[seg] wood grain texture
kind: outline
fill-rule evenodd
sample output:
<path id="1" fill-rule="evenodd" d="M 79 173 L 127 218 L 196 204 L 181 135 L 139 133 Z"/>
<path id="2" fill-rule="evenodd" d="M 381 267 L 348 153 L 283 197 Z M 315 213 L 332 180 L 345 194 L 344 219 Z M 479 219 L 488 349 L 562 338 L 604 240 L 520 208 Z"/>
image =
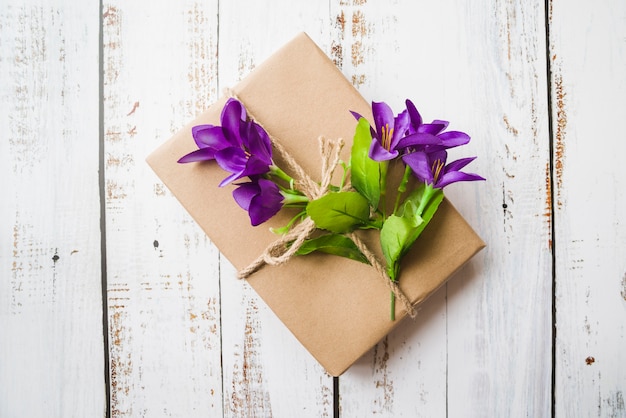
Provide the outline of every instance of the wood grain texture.
<path id="1" fill-rule="evenodd" d="M 221 89 L 233 85 L 298 32 L 307 31 L 367 100 L 385 100 L 396 110 L 411 97 L 426 119 L 450 119 L 451 129 L 467 131 L 473 140 L 464 152 L 479 157 L 468 169 L 487 177 L 487 182 L 450 186 L 445 194 L 487 243 L 487 247 L 421 307 L 417 320 L 404 322 L 339 378 L 340 416 L 474 417 L 483 416 L 625 417 L 626 347 L 626 271 L 625 182 L 620 171 L 626 144 L 618 124 L 626 113 L 626 6 L 618 0 L 597 3 L 529 0 L 438 1 L 382 0 L 281 1 L 104 1 L 102 10 L 93 2 L 10 0 L 0 13 L 0 219 L 0 417 L 105 417 L 108 400 L 112 417 L 320 417 L 333 415 L 333 381 L 245 282 L 236 280 L 231 266 L 144 162 L 145 156 L 218 98 Z M 104 166 L 106 266 L 101 265 L 99 158 Z M 102 327 L 101 267 L 105 267 L 108 329 Z M 105 349 L 110 353 L 110 400 L 105 397 Z M 98 73 L 99 46 L 103 50 L 102 75 Z M 99 155 L 99 131 L 104 132 L 103 155 Z M 109 347 L 103 347 L 103 332 L 108 332 Z M 556 335 L 552 335 L 554 297 Z"/>
<path id="2" fill-rule="evenodd" d="M 449 349 L 448 376 L 448 400 L 449 416 L 484 416 L 486 410 L 490 416 L 549 416 L 551 412 L 551 355 L 552 339 L 551 320 L 552 274 L 549 163 L 549 145 L 544 2 L 538 1 L 496 1 L 490 6 L 465 5 L 457 23 L 464 43 L 451 54 L 464 56 L 469 68 L 459 74 L 453 87 L 464 102 L 453 101 L 456 110 L 472 128 L 474 150 L 480 156 L 475 168 L 489 180 L 472 194 L 470 187 L 451 189 L 449 195 L 454 202 L 462 202 L 466 210 L 461 210 L 471 224 L 475 225 L 488 243 L 487 250 L 470 265 L 469 281 L 451 281 L 448 287 L 448 343 Z M 453 81 L 458 70 L 451 66 L 446 78 Z"/>
<path id="3" fill-rule="evenodd" d="M 98 8 L 96 3 L 8 1 L 4 3 L 0 15 L 0 175 L 0 279 L 0 417 L 103 417 L 106 409 L 101 291 L 98 176 Z"/>
<path id="4" fill-rule="evenodd" d="M 626 417 L 626 249 L 626 225 L 624 219 L 626 200 L 622 158 L 626 153 L 626 138 L 618 125 L 626 113 L 626 80 L 626 5 L 619 1 L 607 1 L 591 5 L 580 1 L 564 3 L 553 0 L 550 4 L 550 57 L 551 61 L 554 133 L 555 201 L 556 299 L 556 364 L 555 411 L 557 417 L 583 416 Z"/>
<path id="5" fill-rule="evenodd" d="M 217 98 L 217 2 L 123 2 L 107 1 L 103 6 L 104 70 L 104 145 L 106 198 L 107 256 L 111 393 L 111 416 L 116 417 L 169 416 L 176 417 L 217 416 L 222 414 L 222 394 L 220 341 L 219 253 L 143 160 L 148 154 Z"/>

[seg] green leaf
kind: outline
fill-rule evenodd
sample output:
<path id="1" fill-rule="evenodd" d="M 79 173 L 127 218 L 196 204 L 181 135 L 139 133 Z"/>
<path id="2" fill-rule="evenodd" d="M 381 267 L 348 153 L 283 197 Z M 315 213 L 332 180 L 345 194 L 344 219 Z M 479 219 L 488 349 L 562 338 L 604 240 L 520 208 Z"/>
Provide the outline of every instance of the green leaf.
<path id="1" fill-rule="evenodd" d="M 299 255 L 305 255 L 315 251 L 318 251 L 347 258 L 367 264 L 370 264 L 366 258 L 357 247 L 351 239 L 343 235 L 335 234 L 329 234 L 305 241 L 296 253 Z"/>
<path id="2" fill-rule="evenodd" d="M 395 280 L 399 269 L 399 264 L 402 257 L 418 236 L 414 233 L 422 222 L 422 218 L 411 213 L 411 216 L 404 216 L 390 215 L 383 224 L 380 235 L 381 247 L 388 266 L 388 272 L 391 278 Z"/>
<path id="3" fill-rule="evenodd" d="M 421 216 L 424 221 L 418 232 L 418 236 L 430 221 L 443 199 L 444 195 L 442 190 L 434 188 L 430 185 L 423 184 L 417 188 L 405 199 L 405 203 L 400 211 L 400 215 L 404 215 L 408 212 L 414 211 Z"/>
<path id="4" fill-rule="evenodd" d="M 423 200 L 427 198 L 427 202 L 423 211 L 421 215 L 423 222 L 417 227 L 416 234 L 417 234 L 416 239 L 417 239 L 424 229 L 432 219 L 444 197 L 443 191 L 440 189 L 432 189 L 421 196 Z"/>
<path id="5" fill-rule="evenodd" d="M 380 237 L 382 250 L 388 265 L 388 272 L 391 278 L 396 278 L 398 273 L 401 259 L 410 249 L 413 244 L 421 234 L 432 218 L 444 197 L 443 192 L 439 189 L 434 189 L 430 186 L 421 186 L 408 196 L 403 205 L 399 215 L 391 215 L 384 223 L 382 228 Z"/>
<path id="6" fill-rule="evenodd" d="M 422 199 L 428 198 L 424 194 L 426 188 L 426 184 L 422 184 L 417 187 L 406 197 L 403 205 L 400 210 L 399 214 L 402 215 L 407 203 L 411 202 L 416 210 L 422 202 Z"/>
<path id="7" fill-rule="evenodd" d="M 309 202 L 306 209 L 307 213 L 315 223 L 318 228 L 325 229 L 332 232 L 341 233 L 348 232 L 354 229 L 356 226 L 368 223 L 370 209 L 367 199 L 357 192 L 331 192 L 318 199 Z"/>
<path id="8" fill-rule="evenodd" d="M 377 208 L 380 198 L 381 193 L 380 186 L 380 163 L 373 160 L 369 157 L 369 151 L 372 140 L 372 137 L 369 122 L 364 118 L 360 118 L 357 125 L 351 152 L 351 159 L 350 163 L 351 171 L 351 182 L 353 187 L 365 197 L 373 208 Z"/>

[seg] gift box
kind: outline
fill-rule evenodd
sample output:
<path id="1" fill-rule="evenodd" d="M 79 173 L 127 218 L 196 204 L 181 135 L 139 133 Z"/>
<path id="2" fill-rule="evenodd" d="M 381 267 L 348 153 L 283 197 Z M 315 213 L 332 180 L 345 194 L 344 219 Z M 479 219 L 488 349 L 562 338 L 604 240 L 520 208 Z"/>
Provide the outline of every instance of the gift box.
<path id="1" fill-rule="evenodd" d="M 390 290 L 371 266 L 341 257 L 314 253 L 293 258 L 279 266 L 264 266 L 247 279 L 250 285 L 295 336 L 331 375 L 338 376 L 394 328 L 408 314 L 401 304 L 396 305 L 396 321 L 389 320 Z M 245 105 L 249 112 L 311 177 L 319 180 L 320 172 L 319 136 L 344 139 L 346 143 L 341 156 L 347 162 L 356 123 L 349 111 L 356 111 L 371 120 L 371 108 L 325 54 L 303 33 L 284 46 L 231 89 L 232 93 Z M 203 124 L 219 125 L 221 110 L 229 97 L 225 96 L 152 153 L 147 162 L 225 256 L 238 269 L 245 268 L 278 238 L 269 228 L 284 226 L 294 214 L 284 210 L 265 224 L 252 228 L 247 213 L 236 204 L 232 196 L 232 187 L 217 187 L 226 174 L 215 162 L 179 164 L 177 159 L 197 148 L 191 133 L 192 126 Z M 448 201 L 444 200 L 429 225 L 403 260 L 399 286 L 412 304 L 417 305 L 438 289 L 449 277 L 484 246 L 483 242 Z M 363 233 L 362 239 L 374 253 L 381 256 L 375 233 Z"/>

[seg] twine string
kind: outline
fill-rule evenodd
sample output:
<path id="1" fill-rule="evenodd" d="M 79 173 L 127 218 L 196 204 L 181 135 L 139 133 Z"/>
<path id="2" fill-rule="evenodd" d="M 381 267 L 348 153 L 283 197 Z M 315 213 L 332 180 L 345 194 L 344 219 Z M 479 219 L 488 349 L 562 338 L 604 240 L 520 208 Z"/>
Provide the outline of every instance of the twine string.
<path id="1" fill-rule="evenodd" d="M 396 281 L 391 280 L 387 273 L 385 268 L 378 259 L 369 249 L 356 233 L 352 232 L 348 236 L 355 244 L 357 247 L 366 258 L 370 264 L 377 272 L 379 277 L 385 278 L 384 282 L 392 293 L 393 292 L 411 318 L 416 318 L 417 313 L 410 301 L 398 285 Z"/>
<path id="2" fill-rule="evenodd" d="M 268 246 L 251 264 L 239 271 L 238 278 L 247 278 L 265 264 L 274 265 L 283 264 L 296 254 L 304 242 L 313 232 L 316 228 L 314 221 L 308 216 L 299 222 L 285 234 Z M 306 178 L 299 180 L 301 191 L 311 199 L 316 199 L 326 194 L 334 169 L 337 164 L 343 143 L 341 139 L 332 141 L 320 135 L 319 139 L 323 165 L 322 180 L 319 185 L 303 172 Z M 299 166 L 288 153 L 282 155 L 285 161 L 290 161 L 289 166 Z M 280 152 L 285 151 L 282 147 Z"/>
<path id="3" fill-rule="evenodd" d="M 319 183 L 315 182 L 297 162 L 277 139 L 268 132 L 250 112 L 247 108 L 247 115 L 263 128 L 268 134 L 276 151 L 295 175 L 299 190 L 312 200 L 317 199 L 327 194 L 333 173 L 340 160 L 340 154 L 345 142 L 341 139 L 330 139 L 323 136 L 318 137 L 321 157 L 321 179 Z M 316 228 L 315 222 L 308 215 L 299 222 L 285 234 L 269 245 L 254 261 L 238 272 L 238 278 L 242 279 L 247 278 L 266 264 L 276 266 L 284 263 L 294 256 L 305 241 L 309 238 Z M 391 280 L 384 267 L 357 234 L 353 232 L 347 235 L 355 244 L 391 291 L 402 304 L 408 315 L 413 319 L 416 315 L 416 311 L 407 297 L 395 281 Z M 226 89 L 225 94 L 241 102 L 233 90 Z"/>

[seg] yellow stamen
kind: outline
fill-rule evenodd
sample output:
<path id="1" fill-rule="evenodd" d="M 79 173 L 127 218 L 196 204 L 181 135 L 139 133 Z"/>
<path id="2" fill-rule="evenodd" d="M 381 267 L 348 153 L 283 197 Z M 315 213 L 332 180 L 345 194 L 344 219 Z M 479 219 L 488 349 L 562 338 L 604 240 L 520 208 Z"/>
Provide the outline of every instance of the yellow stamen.
<path id="1" fill-rule="evenodd" d="M 390 151 L 391 144 L 391 140 L 393 135 L 394 128 L 389 128 L 389 124 L 384 124 L 386 125 L 381 127 L 381 145 L 388 151 Z"/>
<path id="2" fill-rule="evenodd" d="M 437 160 L 433 162 L 431 169 L 433 173 L 433 182 L 436 183 L 439 177 L 444 166 L 444 163 L 439 159 L 437 159 Z"/>

